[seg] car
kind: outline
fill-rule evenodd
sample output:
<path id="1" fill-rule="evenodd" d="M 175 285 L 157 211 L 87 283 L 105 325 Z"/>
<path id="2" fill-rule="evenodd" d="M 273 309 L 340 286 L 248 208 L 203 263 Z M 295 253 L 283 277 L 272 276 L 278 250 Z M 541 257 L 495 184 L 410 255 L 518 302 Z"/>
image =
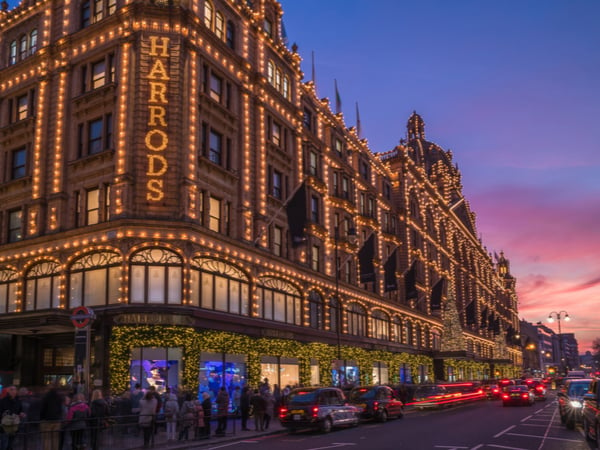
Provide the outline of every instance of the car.
<path id="1" fill-rule="evenodd" d="M 502 390 L 497 384 L 493 384 L 491 385 L 487 385 L 484 387 L 484 391 L 486 395 L 486 398 L 491 400 L 500 399 L 502 391 Z"/>
<path id="2" fill-rule="evenodd" d="M 438 408 L 446 405 L 453 400 L 454 394 L 449 393 L 445 387 L 439 384 L 428 384 L 418 386 L 413 395 L 413 400 L 410 404 L 419 409 L 432 408 Z"/>
<path id="3" fill-rule="evenodd" d="M 541 380 L 537 379 L 526 379 L 525 384 L 530 388 L 528 389 L 533 390 L 536 400 L 544 400 L 548 399 L 546 398 L 547 390 L 545 384 Z"/>
<path id="4" fill-rule="evenodd" d="M 588 391 L 592 381 L 592 379 L 572 379 L 567 381 L 565 385 L 557 394 L 559 412 L 561 423 L 565 424 L 568 429 L 574 429 L 577 423 L 582 423 L 582 418 L 583 396 Z"/>
<path id="5" fill-rule="evenodd" d="M 534 404 L 535 400 L 535 396 L 526 385 L 516 385 L 505 388 L 501 396 L 502 401 L 504 406 L 517 405 L 521 405 L 530 406 Z"/>
<path id="6" fill-rule="evenodd" d="M 404 405 L 390 386 L 378 385 L 376 386 L 359 386 L 352 389 L 348 396 L 349 403 L 357 407 L 361 412 L 361 418 L 366 419 L 374 419 L 380 422 L 385 422 L 389 417 L 402 418 Z"/>
<path id="7" fill-rule="evenodd" d="M 596 440 L 596 448 L 600 449 L 600 378 L 592 379 L 588 392 L 584 394 L 583 399 L 582 417 L 583 423 L 583 430 L 587 440 Z"/>
<path id="8" fill-rule="evenodd" d="M 313 387 L 311 388 L 300 388 L 292 390 L 288 396 L 286 404 L 279 411 L 279 418 L 282 426 L 292 432 L 305 428 L 318 429 L 326 434 L 334 427 L 359 425 L 360 411 L 356 406 L 348 404 L 341 389 L 333 387 Z"/>

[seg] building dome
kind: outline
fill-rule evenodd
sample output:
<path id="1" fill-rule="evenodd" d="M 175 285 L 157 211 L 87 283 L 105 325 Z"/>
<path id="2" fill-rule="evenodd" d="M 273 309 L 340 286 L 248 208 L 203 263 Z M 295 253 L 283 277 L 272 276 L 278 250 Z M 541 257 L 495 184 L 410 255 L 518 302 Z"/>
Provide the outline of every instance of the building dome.
<path id="1" fill-rule="evenodd" d="M 409 154 L 414 161 L 419 165 L 425 166 L 426 172 L 430 174 L 433 167 L 440 161 L 451 169 L 453 166 L 451 159 L 451 152 L 443 150 L 440 146 L 425 139 L 425 123 L 421 116 L 414 111 L 407 121 L 407 145 L 409 149 Z"/>

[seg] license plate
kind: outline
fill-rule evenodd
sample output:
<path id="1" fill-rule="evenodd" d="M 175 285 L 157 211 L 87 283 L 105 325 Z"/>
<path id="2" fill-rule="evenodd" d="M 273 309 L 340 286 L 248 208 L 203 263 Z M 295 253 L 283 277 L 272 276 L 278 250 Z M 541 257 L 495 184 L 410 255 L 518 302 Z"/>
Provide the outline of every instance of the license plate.
<path id="1" fill-rule="evenodd" d="M 291 414 L 297 415 L 302 414 L 305 412 L 302 410 L 293 410 L 292 409 Z"/>
<path id="2" fill-rule="evenodd" d="M 294 414 L 293 416 L 293 420 L 297 420 L 297 421 L 301 420 L 301 415 L 299 414 Z"/>

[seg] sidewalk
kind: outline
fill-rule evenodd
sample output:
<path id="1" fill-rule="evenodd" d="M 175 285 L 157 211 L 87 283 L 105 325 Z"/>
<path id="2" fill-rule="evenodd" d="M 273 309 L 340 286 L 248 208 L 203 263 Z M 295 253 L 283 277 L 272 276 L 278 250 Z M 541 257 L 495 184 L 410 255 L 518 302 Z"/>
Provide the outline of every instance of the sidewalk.
<path id="1" fill-rule="evenodd" d="M 230 417 L 227 422 L 227 428 L 224 436 L 216 436 L 215 432 L 217 425 L 216 420 L 211 421 L 211 435 L 209 439 L 193 439 L 193 431 L 190 435 L 190 439 L 186 441 L 167 441 L 165 429 L 161 429 L 155 436 L 154 446 L 151 448 L 172 450 L 179 449 L 184 449 L 214 445 L 237 440 L 250 439 L 271 434 L 281 433 L 286 431 L 281 425 L 279 419 L 276 417 L 272 419 L 268 429 L 263 431 L 255 431 L 254 425 L 254 421 L 251 417 L 248 422 L 249 431 L 243 431 L 241 428 L 241 419 Z M 121 447 L 120 450 L 132 450 L 143 449 L 142 440 L 140 435 L 139 444 L 133 447 Z"/>

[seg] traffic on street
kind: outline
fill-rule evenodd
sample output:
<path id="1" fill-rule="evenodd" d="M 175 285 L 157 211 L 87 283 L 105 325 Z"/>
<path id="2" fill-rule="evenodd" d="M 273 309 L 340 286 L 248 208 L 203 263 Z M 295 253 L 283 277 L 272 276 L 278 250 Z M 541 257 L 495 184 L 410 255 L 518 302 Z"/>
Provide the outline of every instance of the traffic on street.
<path id="1" fill-rule="evenodd" d="M 339 427 L 327 433 L 317 430 L 301 430 L 291 433 L 284 429 L 272 434 L 234 440 L 208 443 L 194 448 L 240 450 L 259 448 L 263 450 L 317 450 L 350 448 L 355 449 L 408 449 L 412 450 L 429 449 L 453 449 L 566 450 L 581 450 L 593 448 L 595 443 L 586 440 L 581 427 L 570 429 L 564 426 L 561 422 L 555 391 L 549 391 L 546 401 L 539 401 L 530 406 L 504 407 L 502 401 L 482 397 L 480 401 L 444 404 L 441 408 L 420 408 L 408 405 L 403 416 L 383 422 L 375 420 L 362 420 L 358 427 Z"/>

